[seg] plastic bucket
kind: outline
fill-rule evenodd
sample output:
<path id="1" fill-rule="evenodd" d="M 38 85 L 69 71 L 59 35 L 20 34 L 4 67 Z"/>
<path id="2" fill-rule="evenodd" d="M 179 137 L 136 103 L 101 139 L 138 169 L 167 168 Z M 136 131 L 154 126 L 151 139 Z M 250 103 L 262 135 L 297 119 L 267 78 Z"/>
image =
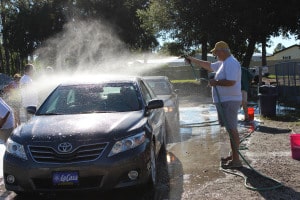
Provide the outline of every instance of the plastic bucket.
<path id="1" fill-rule="evenodd" d="M 250 121 L 253 121 L 254 119 L 254 108 L 252 107 L 248 107 L 248 116 Z"/>
<path id="2" fill-rule="evenodd" d="M 290 134 L 290 140 L 291 148 L 291 152 L 292 158 L 296 160 L 300 160 L 300 134 Z"/>

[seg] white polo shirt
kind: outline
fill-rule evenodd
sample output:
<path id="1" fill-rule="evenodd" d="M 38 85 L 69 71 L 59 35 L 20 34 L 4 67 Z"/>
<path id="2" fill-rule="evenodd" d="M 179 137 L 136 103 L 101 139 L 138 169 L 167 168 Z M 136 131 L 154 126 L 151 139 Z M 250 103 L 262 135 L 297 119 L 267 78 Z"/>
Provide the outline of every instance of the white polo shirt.
<path id="1" fill-rule="evenodd" d="M 217 89 L 219 94 L 220 100 L 221 102 L 232 101 L 242 101 L 241 84 L 241 67 L 239 62 L 231 55 L 224 61 L 220 61 L 213 63 L 211 63 L 211 67 L 214 71 L 216 73 L 214 79 L 217 80 L 232 80 L 236 83 L 232 86 L 216 86 Z M 215 103 L 219 102 L 218 96 L 216 91 L 214 87 L 212 87 L 212 94 L 213 102 Z"/>

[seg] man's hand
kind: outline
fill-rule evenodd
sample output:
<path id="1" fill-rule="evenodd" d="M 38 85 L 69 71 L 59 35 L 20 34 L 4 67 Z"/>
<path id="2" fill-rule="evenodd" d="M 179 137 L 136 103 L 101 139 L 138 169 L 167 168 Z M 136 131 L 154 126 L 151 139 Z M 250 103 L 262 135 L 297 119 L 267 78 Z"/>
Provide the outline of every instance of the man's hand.
<path id="1" fill-rule="evenodd" d="M 189 55 L 183 54 L 185 55 L 181 55 L 180 58 L 184 58 L 186 63 L 192 64 L 191 63 L 191 59 L 190 61 Z"/>
<path id="2" fill-rule="evenodd" d="M 213 86 L 217 86 L 218 82 L 217 80 L 213 79 L 209 79 L 209 85 L 213 87 Z"/>

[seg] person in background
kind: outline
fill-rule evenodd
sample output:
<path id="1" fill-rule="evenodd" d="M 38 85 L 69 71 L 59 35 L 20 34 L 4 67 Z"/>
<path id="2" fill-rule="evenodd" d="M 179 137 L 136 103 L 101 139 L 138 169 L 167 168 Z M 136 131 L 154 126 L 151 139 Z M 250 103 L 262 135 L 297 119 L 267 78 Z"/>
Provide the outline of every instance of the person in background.
<path id="1" fill-rule="evenodd" d="M 219 120 L 221 125 L 225 122 L 227 132 L 230 132 L 232 137 L 230 139 L 232 154 L 225 158 L 221 158 L 223 168 L 235 168 L 242 167 L 242 164 L 239 158 L 238 150 L 240 141 L 237 127 L 238 121 L 238 112 L 240 108 L 242 99 L 241 88 L 241 68 L 240 64 L 231 54 L 230 49 L 227 43 L 223 41 L 219 41 L 211 51 L 217 57 L 218 61 L 214 63 L 208 61 L 200 60 L 190 56 L 186 56 L 186 61 L 202 67 L 209 72 L 215 72 L 214 78 L 210 79 L 209 83 L 212 87 L 212 93 L 213 101 L 217 106 L 217 111 L 220 116 Z"/>
<path id="2" fill-rule="evenodd" d="M 12 131 L 15 127 L 15 121 L 13 111 L 11 107 L 0 97 L 0 139 L 6 142 L 7 138 L 9 137 Z"/>
<path id="3" fill-rule="evenodd" d="M 21 78 L 21 76 L 19 73 L 15 73 L 13 77 L 13 81 L 8 85 L 4 88 L 4 89 L 6 96 L 7 102 L 12 108 L 14 112 L 15 123 L 16 127 L 18 125 L 20 125 L 20 115 L 21 99 L 19 87 L 19 83 Z"/>
<path id="4" fill-rule="evenodd" d="M 20 81 L 21 99 L 23 110 L 25 113 L 26 122 L 31 117 L 30 113 L 27 112 L 28 107 L 37 107 L 38 103 L 38 97 L 37 90 L 34 86 L 33 82 L 32 77 L 35 71 L 34 66 L 31 64 L 26 64 L 24 70 L 24 74 L 21 78 Z"/>
<path id="5" fill-rule="evenodd" d="M 251 84 L 253 77 L 252 75 L 247 68 L 243 67 L 242 68 L 241 82 L 242 100 L 242 106 L 244 113 L 244 120 L 245 122 L 249 122 L 248 107 L 248 95 L 249 85 Z"/>

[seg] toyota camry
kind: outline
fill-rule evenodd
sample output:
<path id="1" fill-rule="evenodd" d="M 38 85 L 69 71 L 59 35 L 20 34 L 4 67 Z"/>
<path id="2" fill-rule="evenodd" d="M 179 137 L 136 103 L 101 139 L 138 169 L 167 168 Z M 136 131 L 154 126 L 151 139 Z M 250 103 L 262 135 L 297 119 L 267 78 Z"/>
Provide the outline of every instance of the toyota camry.
<path id="1" fill-rule="evenodd" d="M 153 184 L 157 183 L 157 160 L 165 149 L 165 117 L 162 100 L 158 100 L 141 78 L 135 77 L 109 78 L 97 77 L 96 79 L 90 78 L 86 81 L 68 81 L 59 85 L 46 99 L 36 111 L 34 107 L 28 110 L 34 114 L 29 121 L 17 127 L 7 141 L 3 165 L 4 182 L 7 190 L 23 194 L 30 193 L 81 190 L 95 190 L 110 189 L 143 184 L 149 182 Z"/>

